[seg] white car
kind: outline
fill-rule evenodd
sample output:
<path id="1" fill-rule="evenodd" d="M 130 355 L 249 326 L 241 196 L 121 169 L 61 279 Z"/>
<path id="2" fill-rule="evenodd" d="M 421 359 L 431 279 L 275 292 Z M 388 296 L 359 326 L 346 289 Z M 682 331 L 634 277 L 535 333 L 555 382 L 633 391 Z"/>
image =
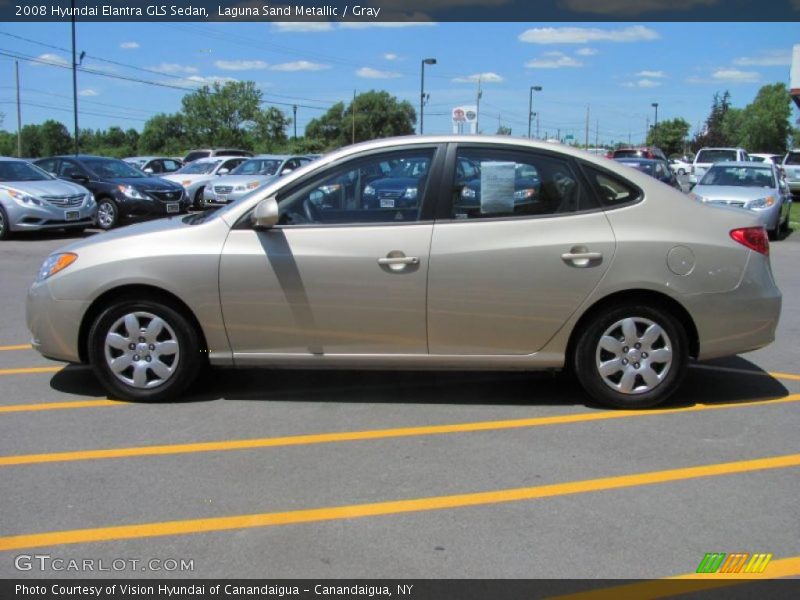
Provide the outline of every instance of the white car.
<path id="1" fill-rule="evenodd" d="M 762 153 L 750 153 L 749 156 L 751 161 L 755 162 L 771 164 L 779 165 L 782 163 L 783 157 L 782 155 Z"/>
<path id="2" fill-rule="evenodd" d="M 787 153 L 783 160 L 783 169 L 786 181 L 792 193 L 796 195 L 800 194 L 800 149 L 794 149 Z"/>
<path id="3" fill-rule="evenodd" d="M 215 180 L 219 176 L 225 175 L 245 161 L 250 157 L 223 157 L 217 156 L 198 159 L 188 164 L 174 173 L 162 176 L 162 178 L 181 184 L 184 188 L 187 195 L 191 200 L 194 208 L 202 207 L 204 189 L 208 183 Z"/>
<path id="4" fill-rule="evenodd" d="M 691 172 L 692 164 L 681 159 L 669 159 L 669 164 L 672 171 L 677 175 L 684 175 Z"/>
<path id="5" fill-rule="evenodd" d="M 699 181 L 712 165 L 721 162 L 746 162 L 750 160 L 748 154 L 743 148 L 712 148 L 706 147 L 698 151 L 696 155 L 691 169 L 690 180 L 690 185 L 695 185 Z"/>

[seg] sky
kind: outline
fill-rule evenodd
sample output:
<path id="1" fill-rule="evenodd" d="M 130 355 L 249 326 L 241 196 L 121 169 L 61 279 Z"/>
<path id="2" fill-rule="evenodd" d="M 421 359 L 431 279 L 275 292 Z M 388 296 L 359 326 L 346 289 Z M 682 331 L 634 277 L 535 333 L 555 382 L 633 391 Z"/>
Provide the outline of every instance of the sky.
<path id="1" fill-rule="evenodd" d="M 512 129 L 512 135 L 527 135 L 529 91 L 534 84 L 543 88 L 533 95 L 533 111 L 539 114 L 539 136 L 571 135 L 583 143 L 588 105 L 591 143 L 640 142 L 656 115 L 652 103 L 658 103 L 658 120 L 682 117 L 691 124 L 693 134 L 707 117 L 714 92 L 731 91 L 733 106 L 742 107 L 751 102 L 762 85 L 789 81 L 792 46 L 800 42 L 797 23 L 361 23 L 357 26 L 335 23 L 77 23 L 77 50 L 87 52 L 82 65 L 99 73 L 78 72 L 80 127 L 105 128 L 114 125 L 141 130 L 149 116 L 179 111 L 181 96 L 205 82 L 236 80 L 254 80 L 268 102 L 292 115 L 292 104 L 297 104 L 298 136 L 310 120 L 338 101 L 350 102 L 354 91 L 385 90 L 419 109 L 421 59 L 436 58 L 437 64 L 425 67 L 425 92 L 431 96 L 425 108 L 425 134 L 450 133 L 452 107 L 475 104 L 478 77 L 481 81 L 480 129 L 493 134 L 501 124 Z M 53 65 L 19 60 L 23 125 L 56 118 L 72 129 L 72 71 L 58 66 L 70 64 L 70 23 L 0 23 L 0 112 L 5 116 L 0 128 L 16 132 L 14 59 L 3 53 L 25 55 Z"/>

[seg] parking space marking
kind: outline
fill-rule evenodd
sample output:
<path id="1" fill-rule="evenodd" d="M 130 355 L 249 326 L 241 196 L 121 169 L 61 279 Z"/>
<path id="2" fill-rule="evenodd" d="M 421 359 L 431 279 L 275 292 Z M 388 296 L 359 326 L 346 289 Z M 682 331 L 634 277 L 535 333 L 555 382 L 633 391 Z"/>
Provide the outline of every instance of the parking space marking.
<path id="1" fill-rule="evenodd" d="M 10 351 L 27 350 L 32 349 L 32 345 L 28 344 L 19 344 L 21 345 L 16 345 L 0 346 L 0 351 Z"/>
<path id="2" fill-rule="evenodd" d="M 7 413 L 42 411 L 67 409 L 88 408 L 110 406 L 127 406 L 129 403 L 104 399 L 99 399 L 95 400 L 88 400 L 48 403 L 34 403 L 0 406 L 0 414 Z"/>
<path id="3" fill-rule="evenodd" d="M 32 373 L 52 373 L 59 372 L 66 367 L 62 365 L 55 367 L 32 367 L 22 368 L 0 369 L 0 376 L 7 375 L 34 374 Z"/>
<path id="4" fill-rule="evenodd" d="M 548 600 L 616 600 L 620 598 L 635 598 L 639 600 L 654 600 L 719 588 L 743 584 L 757 580 L 767 580 L 800 576 L 800 556 L 770 561 L 768 573 L 709 574 L 691 573 L 649 581 L 627 584 L 549 598 Z"/>
<path id="5" fill-rule="evenodd" d="M 0 537 L 0 551 L 14 550 L 72 544 L 193 534 L 329 521 L 481 506 L 618 489 L 769 470 L 800 467 L 800 454 L 780 456 L 592 479 L 537 486 L 460 494 L 288 511 L 147 523 L 17 535 Z"/>
<path id="6" fill-rule="evenodd" d="M 705 405 L 701 404 L 689 407 L 644 411 L 639 410 L 619 411 L 603 411 L 523 419 L 423 426 L 400 428 L 296 435 L 280 437 L 132 447 L 36 454 L 0 456 L 0 467 L 48 463 L 167 455 L 239 450 L 372 440 L 482 431 L 494 431 L 542 426 L 662 415 L 791 403 L 800 401 L 800 394 L 794 394 L 778 399 Z"/>
<path id="7" fill-rule="evenodd" d="M 726 372 L 749 375 L 772 377 L 779 380 L 785 380 L 800 381 L 800 374 L 787 373 L 781 372 L 768 372 L 749 369 L 744 369 L 711 365 L 699 364 L 691 364 L 691 368 L 706 370 Z"/>

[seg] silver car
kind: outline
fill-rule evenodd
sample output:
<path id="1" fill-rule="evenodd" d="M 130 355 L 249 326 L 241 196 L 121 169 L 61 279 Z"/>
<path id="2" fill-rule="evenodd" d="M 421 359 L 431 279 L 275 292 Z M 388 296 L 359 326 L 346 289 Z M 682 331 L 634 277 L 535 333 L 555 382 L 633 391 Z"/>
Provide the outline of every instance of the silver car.
<path id="1" fill-rule="evenodd" d="M 277 178 L 290 173 L 300 167 L 312 161 L 312 159 L 302 156 L 276 155 L 258 155 L 245 161 L 227 175 L 221 177 L 204 188 L 204 205 L 223 205 L 234 201 L 273 181 Z"/>
<path id="2" fill-rule="evenodd" d="M 792 193 L 800 195 L 800 149 L 796 149 L 787 153 L 783 160 L 783 167 L 785 175 L 785 178 L 792 192 Z"/>
<path id="3" fill-rule="evenodd" d="M 164 179 L 178 183 L 182 185 L 194 208 L 201 208 L 203 203 L 203 196 L 204 188 L 209 184 L 214 182 L 217 178 L 227 174 L 249 158 L 245 157 L 222 157 L 215 157 L 201 158 L 187 164 L 176 172 L 160 176 Z"/>
<path id="4" fill-rule="evenodd" d="M 47 258 L 27 296 L 27 321 L 36 348 L 49 359 L 89 363 L 111 396 L 144 401 L 179 397 L 207 366 L 374 369 L 555 370 L 571 367 L 591 398 L 614 407 L 641 408 L 661 403 L 679 388 L 690 358 L 703 360 L 754 350 L 773 341 L 782 301 L 770 270 L 768 237 L 756 216 L 746 211 L 708 207 L 632 169 L 566 146 L 489 136 L 416 136 L 367 142 L 332 153 L 219 210 L 132 226 L 62 248 Z M 417 174 L 413 203 L 365 202 L 364 189 L 399 161 L 428 162 Z M 468 184 L 479 189 L 479 205 L 462 197 L 457 165 L 464 160 L 480 166 L 480 176 Z M 518 173 L 537 174 L 528 203 L 515 203 Z M 386 187 L 379 200 L 387 200 L 396 191 Z"/>
<path id="5" fill-rule="evenodd" d="M 750 161 L 720 163 L 712 166 L 693 189 L 689 196 L 695 200 L 717 206 L 721 205 L 747 209 L 757 216 L 760 222 L 768 231 L 771 239 L 778 239 L 780 233 L 788 230 L 792 200 L 791 193 L 778 168 L 770 163 L 758 163 Z"/>
<path id="6" fill-rule="evenodd" d="M 94 225 L 96 221 L 97 206 L 91 192 L 80 185 L 58 179 L 38 167 L 20 159 L 0 157 L 0 240 L 6 239 L 12 232 L 31 231 L 50 229 L 83 229 Z"/>

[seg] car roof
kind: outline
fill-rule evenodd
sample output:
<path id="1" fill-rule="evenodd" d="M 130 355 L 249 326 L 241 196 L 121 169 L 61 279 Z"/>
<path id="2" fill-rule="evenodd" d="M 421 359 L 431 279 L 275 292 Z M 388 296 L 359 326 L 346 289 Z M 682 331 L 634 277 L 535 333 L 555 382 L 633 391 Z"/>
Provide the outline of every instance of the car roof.
<path id="1" fill-rule="evenodd" d="M 664 162 L 664 159 L 654 158 L 648 158 L 626 157 L 614 158 L 615 161 L 623 163 L 651 163 Z"/>
<path id="2" fill-rule="evenodd" d="M 250 160 L 257 159 L 265 159 L 282 160 L 286 160 L 294 157 L 294 155 L 289 155 L 267 154 L 258 154 L 251 157 L 244 157 Z M 234 157 L 232 158 L 238 158 Z M 239 158 L 243 157 L 238 157 Z"/>
<path id="3" fill-rule="evenodd" d="M 726 161 L 720 162 L 714 164 L 711 168 L 720 167 L 726 167 L 748 168 L 746 167 L 755 168 L 761 168 L 759 169 L 769 168 L 775 166 L 770 163 L 762 163 L 750 161 Z"/>
<path id="4" fill-rule="evenodd" d="M 20 162 L 28 162 L 28 159 L 22 158 L 12 157 L 8 157 L 0 156 L 0 161 L 9 162 L 13 161 Z"/>

